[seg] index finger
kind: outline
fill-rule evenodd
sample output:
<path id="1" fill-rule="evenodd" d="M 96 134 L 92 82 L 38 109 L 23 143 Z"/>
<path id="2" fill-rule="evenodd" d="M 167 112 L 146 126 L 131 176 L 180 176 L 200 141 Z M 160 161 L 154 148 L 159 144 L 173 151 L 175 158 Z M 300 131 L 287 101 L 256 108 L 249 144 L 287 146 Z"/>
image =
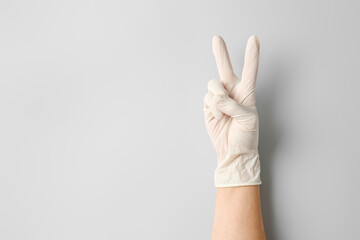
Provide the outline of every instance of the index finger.
<path id="1" fill-rule="evenodd" d="M 228 86 L 236 83 L 238 79 L 237 78 L 233 70 L 233 69 L 227 49 L 226 45 L 224 41 L 220 36 L 217 35 L 213 37 L 212 43 L 213 51 L 215 58 L 218 70 L 221 80 L 224 84 L 226 86 Z"/>

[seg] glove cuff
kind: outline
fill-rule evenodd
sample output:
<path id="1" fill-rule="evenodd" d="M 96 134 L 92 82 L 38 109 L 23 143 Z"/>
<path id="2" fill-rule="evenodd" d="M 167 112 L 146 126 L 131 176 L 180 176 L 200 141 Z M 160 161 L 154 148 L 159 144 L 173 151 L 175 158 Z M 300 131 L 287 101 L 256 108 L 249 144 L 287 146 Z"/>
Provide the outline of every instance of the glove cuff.
<path id="1" fill-rule="evenodd" d="M 258 153 L 252 153 L 250 154 L 240 154 L 232 155 L 230 154 L 224 158 L 219 160 L 218 166 L 215 171 L 215 187 L 230 187 L 252 185 L 259 185 L 262 183 L 260 177 L 260 162 Z"/>

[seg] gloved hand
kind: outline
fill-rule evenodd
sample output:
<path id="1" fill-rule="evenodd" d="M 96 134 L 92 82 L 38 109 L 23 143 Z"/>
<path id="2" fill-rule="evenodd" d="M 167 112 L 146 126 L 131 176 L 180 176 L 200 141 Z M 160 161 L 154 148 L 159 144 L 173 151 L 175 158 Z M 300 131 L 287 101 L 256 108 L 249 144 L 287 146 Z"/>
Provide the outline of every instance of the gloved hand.
<path id="1" fill-rule="evenodd" d="M 258 117 L 255 105 L 255 88 L 259 56 L 259 44 L 258 39 L 254 36 L 250 37 L 247 44 L 244 64 L 241 81 L 238 79 L 233 70 L 227 49 L 224 40 L 219 36 L 214 36 L 212 44 L 218 70 L 222 82 L 214 79 L 209 81 L 208 86 L 208 92 L 205 96 L 204 101 L 204 110 L 206 126 L 213 145 L 217 154 L 218 164 L 215 173 L 215 187 L 226 187 L 250 185 L 257 185 L 261 184 L 260 175 L 260 164 L 258 152 Z"/>

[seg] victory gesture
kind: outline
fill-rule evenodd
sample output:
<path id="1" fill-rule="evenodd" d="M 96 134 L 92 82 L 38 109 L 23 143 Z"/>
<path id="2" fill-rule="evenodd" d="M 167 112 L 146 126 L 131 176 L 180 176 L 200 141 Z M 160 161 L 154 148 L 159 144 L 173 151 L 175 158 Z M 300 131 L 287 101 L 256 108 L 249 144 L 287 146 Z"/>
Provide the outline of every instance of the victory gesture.
<path id="1" fill-rule="evenodd" d="M 218 160 L 218 164 L 215 174 L 215 187 L 227 187 L 249 185 L 257 185 L 261 184 L 260 175 L 260 165 L 258 153 L 258 118 L 255 103 L 255 89 L 259 57 L 259 44 L 258 39 L 254 36 L 250 37 L 247 44 L 241 81 L 236 75 L 233 70 L 225 42 L 220 36 L 214 36 L 213 41 L 213 51 L 221 81 L 213 79 L 208 82 L 208 92 L 205 96 L 204 101 L 204 110 L 206 126 L 213 145 L 217 154 Z"/>

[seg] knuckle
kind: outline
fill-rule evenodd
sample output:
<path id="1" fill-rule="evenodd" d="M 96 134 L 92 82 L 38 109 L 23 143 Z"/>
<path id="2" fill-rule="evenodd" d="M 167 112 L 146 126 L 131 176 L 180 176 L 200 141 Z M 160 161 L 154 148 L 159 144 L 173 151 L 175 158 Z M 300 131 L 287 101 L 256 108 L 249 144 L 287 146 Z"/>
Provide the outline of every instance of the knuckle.
<path id="1" fill-rule="evenodd" d="M 217 80 L 215 79 L 211 79 L 208 83 L 208 88 L 209 90 L 215 88 L 213 87 L 217 85 Z"/>

